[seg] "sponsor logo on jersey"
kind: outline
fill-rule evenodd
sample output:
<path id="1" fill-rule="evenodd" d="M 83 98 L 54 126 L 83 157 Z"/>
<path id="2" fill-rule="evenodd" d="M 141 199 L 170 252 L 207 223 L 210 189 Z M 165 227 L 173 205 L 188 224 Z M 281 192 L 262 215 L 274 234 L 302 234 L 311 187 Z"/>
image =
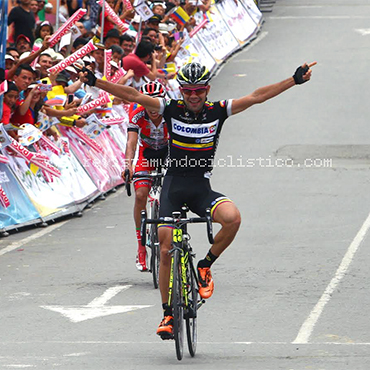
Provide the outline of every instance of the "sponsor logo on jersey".
<path id="1" fill-rule="evenodd" d="M 226 100 L 223 100 L 219 102 L 220 105 L 223 109 L 226 105 Z"/>
<path id="2" fill-rule="evenodd" d="M 173 118 L 171 121 L 172 125 L 172 129 L 173 133 L 183 136 L 189 137 L 200 138 L 211 135 L 216 133 L 219 123 L 219 119 L 209 123 L 199 124 L 188 124 L 177 120 Z"/>

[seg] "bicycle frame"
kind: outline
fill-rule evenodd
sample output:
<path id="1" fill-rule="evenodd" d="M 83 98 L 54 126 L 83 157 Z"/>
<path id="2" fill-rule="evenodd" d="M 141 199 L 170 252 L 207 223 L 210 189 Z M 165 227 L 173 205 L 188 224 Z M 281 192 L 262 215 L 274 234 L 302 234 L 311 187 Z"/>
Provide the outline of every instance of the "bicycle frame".
<path id="1" fill-rule="evenodd" d="M 169 284 L 169 295 L 168 304 L 172 307 L 174 324 L 173 328 L 177 358 L 181 361 L 183 354 L 184 320 L 186 323 L 186 332 L 189 352 L 192 357 L 195 355 L 197 338 L 197 323 L 196 325 L 197 309 L 206 301 L 199 299 L 198 284 L 198 280 L 192 260 L 194 256 L 189 242 L 190 236 L 187 231 L 187 223 L 195 223 L 206 222 L 207 226 L 207 233 L 210 244 L 214 243 L 212 232 L 212 222 L 210 209 L 206 209 L 206 216 L 198 218 L 186 218 L 187 207 L 181 212 L 173 212 L 173 217 L 162 217 L 158 219 L 147 219 L 145 210 L 141 212 L 141 232 L 142 242 L 145 241 L 147 224 L 170 224 L 175 226 L 172 232 L 172 248 L 169 253 L 172 255 L 171 260 L 171 266 Z"/>
<path id="2" fill-rule="evenodd" d="M 174 248 L 169 252 L 172 253 L 176 248 L 180 253 L 180 258 L 182 285 L 182 291 L 184 299 L 184 304 L 186 309 L 188 306 L 188 301 L 187 288 L 188 284 L 187 279 L 187 270 L 189 259 L 189 251 L 187 243 L 183 239 L 183 231 L 180 227 L 179 229 L 175 228 L 173 231 L 173 244 Z M 173 264 L 175 259 L 171 259 L 171 270 L 169 288 L 169 297 L 168 304 L 171 305 L 172 303 L 173 275 L 174 268 Z"/>

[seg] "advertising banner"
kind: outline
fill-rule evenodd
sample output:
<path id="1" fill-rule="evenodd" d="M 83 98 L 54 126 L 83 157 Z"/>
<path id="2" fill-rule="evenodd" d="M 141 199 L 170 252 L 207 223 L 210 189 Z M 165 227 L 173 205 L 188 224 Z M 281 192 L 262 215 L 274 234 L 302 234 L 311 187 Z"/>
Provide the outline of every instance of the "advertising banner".
<path id="1" fill-rule="evenodd" d="M 8 6 L 8 1 L 4 0 L 0 2 L 0 68 L 5 68 L 5 56 L 6 50 L 7 36 Z M 1 95 L 0 97 L 0 117 L 2 117 L 3 102 L 3 98 Z"/>
<path id="2" fill-rule="evenodd" d="M 192 42 L 187 48 L 190 54 L 190 56 L 193 56 L 192 61 L 195 61 L 200 63 L 203 65 L 207 66 L 207 67 L 209 71 L 213 71 L 217 66 L 217 64 L 215 60 L 202 43 L 198 34 L 197 34 L 192 38 Z"/>
<path id="3" fill-rule="evenodd" d="M 73 205 L 87 198 L 97 190 L 92 182 L 78 162 L 72 155 L 63 154 L 59 156 L 48 150 L 41 149 L 41 153 L 48 156 L 52 165 L 59 169 L 61 173 L 61 177 L 47 176 L 35 164 L 27 162 L 24 158 L 9 156 L 9 165 L 12 169 L 17 179 L 24 189 L 41 217 L 46 217 L 58 212 L 67 210 L 68 205 Z"/>
<path id="4" fill-rule="evenodd" d="M 200 39 L 209 52 L 218 64 L 222 63 L 226 58 L 240 47 L 238 42 L 228 27 L 223 18 L 221 14 L 218 10 L 217 6 L 212 5 L 210 11 L 212 15 L 212 20 L 201 30 L 196 34 Z"/>
<path id="5" fill-rule="evenodd" d="M 0 229 L 10 226 L 25 223 L 36 219 L 40 217 L 39 214 L 11 171 L 7 164 L 0 163 L 0 184 L 9 199 L 10 205 L 7 209 L 0 207 Z"/>
<path id="6" fill-rule="evenodd" d="M 242 6 L 240 2 L 235 3 L 233 0 L 226 0 L 222 2 L 217 4 L 219 10 L 225 20 L 231 31 L 241 46 L 244 46 L 254 34 L 257 30 L 257 26 L 255 22 L 247 11 L 245 7 Z"/>
<path id="7" fill-rule="evenodd" d="M 108 136 L 105 130 L 96 140 L 98 144 L 102 146 L 103 150 L 102 152 L 98 152 L 91 147 L 87 145 L 71 130 L 68 127 L 60 126 L 58 128 L 63 135 L 68 137 L 70 145 L 70 147 L 101 193 L 107 192 L 116 186 L 122 183 L 121 173 L 124 168 L 124 154 L 114 142 L 112 138 Z"/>
<path id="8" fill-rule="evenodd" d="M 255 22 L 258 27 L 261 25 L 263 16 L 262 15 L 261 11 L 258 8 L 254 1 L 255 0 L 239 0 L 240 2 L 245 8 L 254 22 Z"/>

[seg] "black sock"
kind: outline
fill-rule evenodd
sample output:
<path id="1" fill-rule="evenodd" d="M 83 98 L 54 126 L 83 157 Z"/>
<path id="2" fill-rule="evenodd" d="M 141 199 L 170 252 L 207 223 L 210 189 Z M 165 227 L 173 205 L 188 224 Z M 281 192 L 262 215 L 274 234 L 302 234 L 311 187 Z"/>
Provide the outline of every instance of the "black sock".
<path id="1" fill-rule="evenodd" d="M 200 260 L 198 263 L 198 267 L 203 268 L 207 267 L 210 268 L 214 262 L 215 262 L 218 257 L 218 256 L 213 255 L 210 250 L 209 251 L 204 259 Z"/>
<path id="2" fill-rule="evenodd" d="M 167 304 L 169 303 L 163 303 L 162 306 L 164 314 L 164 316 L 172 316 L 172 307 Z"/>

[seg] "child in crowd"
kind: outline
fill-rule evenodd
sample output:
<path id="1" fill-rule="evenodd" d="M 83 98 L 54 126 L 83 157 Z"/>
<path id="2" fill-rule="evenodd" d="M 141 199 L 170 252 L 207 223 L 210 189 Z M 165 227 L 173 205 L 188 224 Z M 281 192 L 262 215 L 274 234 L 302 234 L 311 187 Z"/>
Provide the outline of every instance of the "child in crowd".
<path id="1" fill-rule="evenodd" d="M 42 43 L 46 36 L 51 35 L 54 33 L 53 28 L 49 22 L 48 21 L 44 21 L 37 26 L 35 32 L 35 43 Z"/>

